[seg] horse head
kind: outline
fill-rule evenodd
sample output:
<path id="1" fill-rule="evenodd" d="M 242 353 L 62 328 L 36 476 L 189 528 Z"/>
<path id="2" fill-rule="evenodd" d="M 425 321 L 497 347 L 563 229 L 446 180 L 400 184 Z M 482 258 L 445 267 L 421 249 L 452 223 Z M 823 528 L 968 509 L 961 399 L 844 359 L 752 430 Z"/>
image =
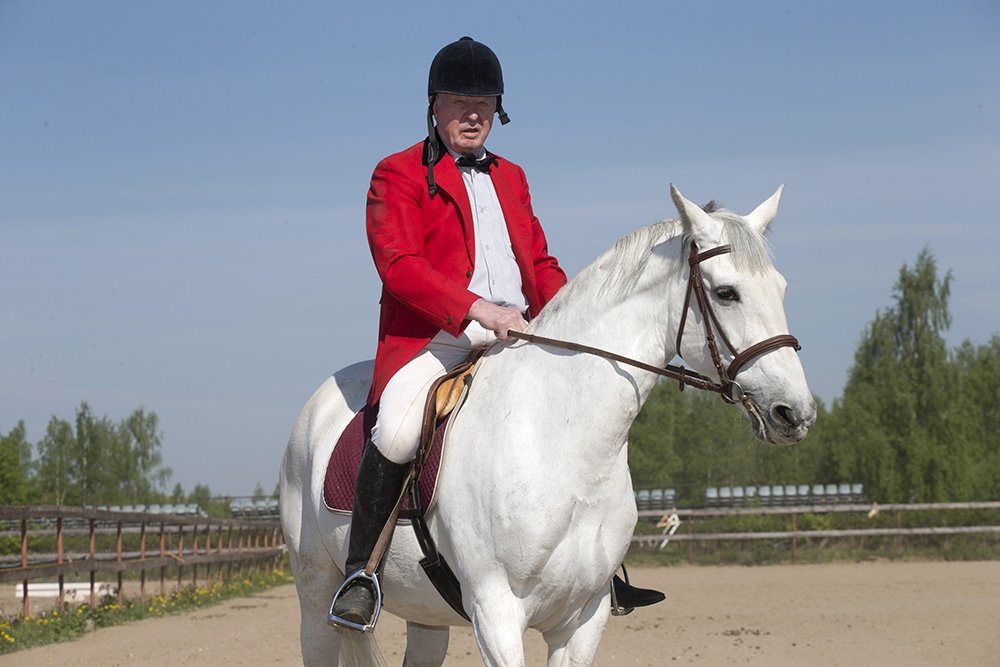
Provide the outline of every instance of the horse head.
<path id="1" fill-rule="evenodd" d="M 783 305 L 787 282 L 772 264 L 765 238 L 770 223 L 776 215 L 783 187 L 746 216 L 693 204 L 671 184 L 671 194 L 684 229 L 686 257 L 690 272 L 687 298 L 678 329 L 676 353 L 701 374 L 718 378 L 728 402 L 739 403 L 750 419 L 755 437 L 775 445 L 800 443 L 816 419 L 816 405 L 797 354 L 798 342 L 789 334 Z"/>

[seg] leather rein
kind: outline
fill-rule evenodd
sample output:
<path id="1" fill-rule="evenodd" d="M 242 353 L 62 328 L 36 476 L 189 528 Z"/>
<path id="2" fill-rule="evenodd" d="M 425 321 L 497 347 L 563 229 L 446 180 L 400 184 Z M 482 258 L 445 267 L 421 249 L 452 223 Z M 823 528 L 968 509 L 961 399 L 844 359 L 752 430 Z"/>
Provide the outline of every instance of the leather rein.
<path id="1" fill-rule="evenodd" d="M 686 295 L 676 341 L 676 350 L 679 355 L 692 293 L 695 297 L 704 324 L 706 339 L 711 357 L 719 377 L 718 382 L 685 368 L 668 364 L 662 368 L 611 352 L 580 344 L 521 332 L 508 331 L 510 337 L 538 344 L 590 354 L 636 367 L 678 381 L 681 389 L 686 385 L 719 393 L 723 400 L 729 403 L 743 402 L 750 411 L 757 411 L 749 395 L 735 379 L 740 370 L 754 358 L 783 347 L 792 347 L 797 351 L 801 349 L 798 339 L 789 334 L 775 335 L 750 346 L 741 352 L 737 352 L 722 328 L 707 296 L 700 267 L 701 262 L 718 255 L 731 252 L 730 245 L 721 245 L 700 253 L 692 240 L 688 259 L 689 273 Z M 715 331 L 733 357 L 727 367 L 724 362 L 715 336 Z"/>

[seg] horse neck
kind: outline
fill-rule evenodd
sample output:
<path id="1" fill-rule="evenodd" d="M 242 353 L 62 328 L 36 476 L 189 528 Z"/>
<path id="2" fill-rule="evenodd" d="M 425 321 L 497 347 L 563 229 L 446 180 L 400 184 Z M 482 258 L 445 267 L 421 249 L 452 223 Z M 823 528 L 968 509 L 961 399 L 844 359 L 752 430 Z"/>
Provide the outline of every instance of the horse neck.
<path id="1" fill-rule="evenodd" d="M 686 288 L 686 278 L 681 239 L 675 238 L 656 245 L 642 267 L 631 279 L 623 281 L 615 277 L 623 273 L 614 262 L 613 250 L 602 256 L 563 289 L 533 325 L 532 332 L 542 336 L 571 341 L 624 355 L 651 365 L 662 367 L 673 358 L 677 328 Z M 572 425 L 573 416 L 579 418 L 578 444 L 582 448 L 586 443 L 598 450 L 623 447 L 630 427 L 658 379 L 655 374 L 589 354 L 548 354 L 545 384 L 548 396 L 543 408 L 550 419 L 559 418 Z M 626 290 L 621 283 L 629 283 Z"/>

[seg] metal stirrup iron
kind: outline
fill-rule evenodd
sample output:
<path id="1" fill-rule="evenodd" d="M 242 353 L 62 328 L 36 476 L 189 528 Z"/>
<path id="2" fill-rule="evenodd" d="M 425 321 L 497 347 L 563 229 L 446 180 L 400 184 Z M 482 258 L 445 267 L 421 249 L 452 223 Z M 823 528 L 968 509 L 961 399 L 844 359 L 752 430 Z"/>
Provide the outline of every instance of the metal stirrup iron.
<path id="1" fill-rule="evenodd" d="M 360 569 L 346 578 L 339 588 L 331 601 L 327 616 L 327 622 L 340 627 L 363 632 L 374 632 L 382 606 L 382 595 L 377 573 L 367 574 L 365 569 Z M 374 599 L 374 609 L 371 619 L 365 624 L 355 622 L 334 614 L 334 605 L 343 593 L 353 586 L 364 586 L 371 589 Z"/>

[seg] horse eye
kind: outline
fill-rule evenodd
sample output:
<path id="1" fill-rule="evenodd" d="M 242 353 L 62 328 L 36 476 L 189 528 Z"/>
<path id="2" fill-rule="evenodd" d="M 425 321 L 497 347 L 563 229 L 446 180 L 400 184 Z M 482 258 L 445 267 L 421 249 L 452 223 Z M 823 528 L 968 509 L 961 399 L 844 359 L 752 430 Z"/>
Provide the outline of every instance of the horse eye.
<path id="1" fill-rule="evenodd" d="M 715 291 L 716 296 L 721 300 L 724 301 L 738 302 L 740 299 L 738 292 L 731 286 L 720 286 Z"/>

